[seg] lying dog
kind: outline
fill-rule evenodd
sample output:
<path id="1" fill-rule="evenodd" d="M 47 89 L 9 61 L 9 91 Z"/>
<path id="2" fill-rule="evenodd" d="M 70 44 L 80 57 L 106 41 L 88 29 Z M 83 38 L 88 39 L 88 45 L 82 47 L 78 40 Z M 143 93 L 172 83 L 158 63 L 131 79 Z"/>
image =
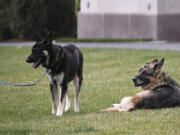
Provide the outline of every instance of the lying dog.
<path id="1" fill-rule="evenodd" d="M 137 109 L 150 109 L 167 108 L 171 107 L 180 106 L 180 88 L 176 81 L 166 75 L 166 73 L 161 71 L 161 69 L 164 63 L 164 59 L 159 60 L 155 59 L 155 60 L 145 64 L 143 68 L 140 68 L 140 69 L 137 76 L 136 76 L 132 79 L 136 87 L 140 87 L 144 90 L 142 92 L 138 93 L 134 96 L 130 97 L 126 97 L 121 100 L 120 104 L 114 104 L 114 107 L 107 108 L 102 110 L 104 112 L 116 111 L 118 112 L 127 111 L 131 111 Z"/>
<path id="2" fill-rule="evenodd" d="M 49 38 L 45 40 L 41 40 L 36 42 L 32 49 L 32 53 L 31 55 L 27 57 L 26 62 L 31 63 L 33 63 L 32 68 L 37 68 L 41 65 L 46 69 L 50 84 L 50 86 L 52 97 L 52 113 L 56 115 L 57 116 L 62 116 L 64 111 L 64 106 L 65 108 L 65 112 L 69 111 L 70 109 L 70 101 L 67 90 L 68 88 L 68 83 L 73 80 L 75 85 L 76 93 L 74 101 L 74 111 L 77 112 L 79 111 L 79 98 L 80 90 L 83 78 L 82 71 L 83 73 L 83 56 L 81 52 L 76 46 L 72 45 L 63 46 L 55 45 L 52 42 L 52 36 L 49 37 Z M 58 89 L 59 87 L 59 91 L 58 93 Z"/>

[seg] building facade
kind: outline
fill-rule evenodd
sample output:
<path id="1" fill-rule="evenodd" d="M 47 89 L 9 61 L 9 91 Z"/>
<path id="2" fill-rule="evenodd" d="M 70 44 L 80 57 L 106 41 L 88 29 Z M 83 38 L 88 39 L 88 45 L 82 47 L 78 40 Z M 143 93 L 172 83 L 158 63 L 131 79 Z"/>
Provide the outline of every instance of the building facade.
<path id="1" fill-rule="evenodd" d="M 78 38 L 121 38 L 136 39 L 143 38 L 157 40 L 165 40 L 180 41 L 180 0 L 81 0 L 81 9 L 78 15 Z"/>

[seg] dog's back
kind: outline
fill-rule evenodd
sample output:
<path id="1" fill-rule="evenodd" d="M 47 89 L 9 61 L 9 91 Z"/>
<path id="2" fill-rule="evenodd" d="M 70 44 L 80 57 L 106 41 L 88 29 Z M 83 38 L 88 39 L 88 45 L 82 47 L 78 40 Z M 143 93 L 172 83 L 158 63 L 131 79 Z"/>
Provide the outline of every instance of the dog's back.
<path id="1" fill-rule="evenodd" d="M 72 80 L 76 73 L 78 76 L 82 76 L 83 68 L 82 69 L 83 65 L 83 56 L 80 50 L 74 45 L 68 45 L 63 47 L 65 52 L 69 59 L 66 60 L 68 66 L 67 67 L 69 72 L 69 76 L 70 75 L 68 79 L 69 81 Z"/>
<path id="2" fill-rule="evenodd" d="M 148 95 L 144 96 L 141 97 L 141 102 L 139 102 L 136 104 L 136 108 L 143 109 L 151 109 L 166 108 L 171 107 L 180 106 L 180 91 L 179 87 L 177 87 L 167 84 L 163 85 L 161 85 L 154 88 Z"/>

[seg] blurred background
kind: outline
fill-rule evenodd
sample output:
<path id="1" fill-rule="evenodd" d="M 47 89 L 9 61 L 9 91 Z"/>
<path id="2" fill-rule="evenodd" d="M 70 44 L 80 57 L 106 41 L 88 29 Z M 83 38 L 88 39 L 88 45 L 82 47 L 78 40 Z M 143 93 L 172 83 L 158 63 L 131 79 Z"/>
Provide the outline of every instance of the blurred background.
<path id="1" fill-rule="evenodd" d="M 79 1 L 81 0 L 0 0 L 0 40 L 17 39 L 33 39 L 37 36 L 37 32 L 42 33 L 49 31 L 53 31 L 53 36 L 56 37 L 76 37 L 77 33 L 77 25 L 76 12 L 80 9 L 79 6 Z"/>
<path id="2" fill-rule="evenodd" d="M 35 39 L 37 33 L 46 33 L 52 30 L 54 38 L 62 38 L 89 39 L 142 39 L 159 40 L 176 41 L 180 41 L 180 0 L 0 0 L 0 40 L 18 39 L 29 40 Z"/>

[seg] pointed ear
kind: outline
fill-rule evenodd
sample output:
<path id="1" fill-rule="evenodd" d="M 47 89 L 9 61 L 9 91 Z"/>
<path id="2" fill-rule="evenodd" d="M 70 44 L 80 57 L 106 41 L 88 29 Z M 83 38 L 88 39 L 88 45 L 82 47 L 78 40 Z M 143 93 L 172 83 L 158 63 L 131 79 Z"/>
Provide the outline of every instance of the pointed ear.
<path id="1" fill-rule="evenodd" d="M 158 63 L 158 59 L 155 59 L 151 61 L 154 63 Z"/>
<path id="2" fill-rule="evenodd" d="M 36 32 L 36 42 L 43 41 L 43 39 L 41 35 L 37 30 Z"/>
<path id="3" fill-rule="evenodd" d="M 46 40 L 48 43 L 52 43 L 53 38 L 51 37 L 53 37 L 52 32 L 48 32 L 47 35 Z"/>
<path id="4" fill-rule="evenodd" d="M 157 64 L 156 64 L 154 68 L 156 73 L 160 72 L 162 67 L 164 63 L 164 58 L 163 58 L 159 60 Z"/>

